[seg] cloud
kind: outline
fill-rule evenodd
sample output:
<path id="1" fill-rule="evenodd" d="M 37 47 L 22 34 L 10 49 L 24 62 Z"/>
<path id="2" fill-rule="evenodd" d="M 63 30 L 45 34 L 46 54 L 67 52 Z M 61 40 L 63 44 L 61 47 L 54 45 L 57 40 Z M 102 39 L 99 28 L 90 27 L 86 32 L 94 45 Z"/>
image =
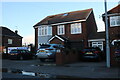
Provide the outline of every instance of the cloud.
<path id="1" fill-rule="evenodd" d="M 100 19 L 96 20 L 96 23 L 98 28 L 98 32 L 103 31 L 105 31 L 105 26 L 104 22 Z"/>
<path id="2" fill-rule="evenodd" d="M 24 36 L 23 39 L 23 45 L 26 44 L 34 44 L 34 35 L 27 35 L 29 36 Z"/>

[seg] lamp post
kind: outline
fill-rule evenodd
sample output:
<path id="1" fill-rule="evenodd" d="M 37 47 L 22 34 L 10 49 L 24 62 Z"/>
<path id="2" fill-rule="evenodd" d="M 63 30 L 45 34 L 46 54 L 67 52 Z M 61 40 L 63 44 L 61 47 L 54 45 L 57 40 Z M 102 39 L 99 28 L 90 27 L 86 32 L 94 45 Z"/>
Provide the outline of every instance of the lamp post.
<path id="1" fill-rule="evenodd" d="M 107 1 L 106 0 L 104 1 L 105 7 L 105 25 L 106 37 L 106 65 L 109 69 L 110 67 L 110 53 L 109 40 L 109 36 L 108 23 L 107 10 Z"/>

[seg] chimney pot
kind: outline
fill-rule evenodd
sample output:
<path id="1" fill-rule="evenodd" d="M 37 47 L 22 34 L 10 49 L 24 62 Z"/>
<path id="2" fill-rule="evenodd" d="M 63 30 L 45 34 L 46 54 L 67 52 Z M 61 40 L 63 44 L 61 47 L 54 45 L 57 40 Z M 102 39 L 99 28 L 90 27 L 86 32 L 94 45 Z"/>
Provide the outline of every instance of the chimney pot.
<path id="1" fill-rule="evenodd" d="M 19 31 L 15 30 L 15 33 L 18 34 L 18 32 Z"/>

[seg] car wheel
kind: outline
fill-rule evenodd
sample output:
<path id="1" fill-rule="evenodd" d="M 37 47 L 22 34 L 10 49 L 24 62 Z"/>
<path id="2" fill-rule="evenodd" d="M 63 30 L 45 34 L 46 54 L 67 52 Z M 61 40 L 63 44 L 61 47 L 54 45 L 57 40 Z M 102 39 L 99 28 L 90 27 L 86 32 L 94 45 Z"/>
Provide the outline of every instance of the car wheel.
<path id="1" fill-rule="evenodd" d="M 22 60 L 23 60 L 23 57 L 21 55 L 19 59 Z"/>
<path id="2" fill-rule="evenodd" d="M 41 58 L 40 59 L 41 62 L 45 62 L 45 59 Z"/>
<path id="3" fill-rule="evenodd" d="M 37 59 L 37 56 L 32 56 L 32 59 Z"/>
<path id="4" fill-rule="evenodd" d="M 56 62 L 56 59 L 54 57 L 53 62 Z"/>

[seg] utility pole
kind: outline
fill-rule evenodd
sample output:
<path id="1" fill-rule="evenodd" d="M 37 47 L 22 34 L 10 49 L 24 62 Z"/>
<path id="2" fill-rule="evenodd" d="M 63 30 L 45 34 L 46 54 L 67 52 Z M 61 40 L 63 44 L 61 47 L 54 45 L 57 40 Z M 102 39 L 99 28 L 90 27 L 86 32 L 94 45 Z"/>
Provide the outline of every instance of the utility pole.
<path id="1" fill-rule="evenodd" d="M 108 30 L 109 26 L 108 28 L 108 22 L 107 9 L 107 1 L 106 0 L 104 1 L 105 7 L 105 25 L 106 37 L 106 64 L 107 68 L 110 68 L 110 53 L 109 40 L 109 28 Z"/>

